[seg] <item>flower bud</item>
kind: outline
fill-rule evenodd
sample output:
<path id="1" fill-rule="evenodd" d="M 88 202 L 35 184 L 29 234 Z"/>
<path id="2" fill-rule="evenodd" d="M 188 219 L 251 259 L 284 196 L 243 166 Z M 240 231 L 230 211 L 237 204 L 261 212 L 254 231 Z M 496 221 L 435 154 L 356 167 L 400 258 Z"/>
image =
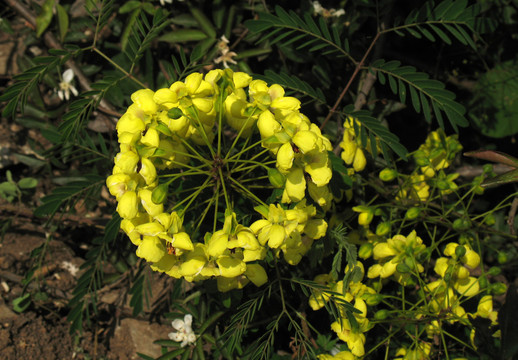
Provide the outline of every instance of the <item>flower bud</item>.
<path id="1" fill-rule="evenodd" d="M 409 266 L 405 263 L 400 263 L 396 266 L 396 270 L 400 273 L 409 273 L 411 270 Z"/>
<path id="2" fill-rule="evenodd" d="M 455 254 L 457 258 L 458 259 L 462 258 L 466 253 L 466 248 L 464 246 L 460 245 L 455 248 Z"/>
<path id="3" fill-rule="evenodd" d="M 152 192 L 152 194 L 151 199 L 153 203 L 158 204 L 162 204 L 165 200 L 167 196 L 168 192 L 168 184 L 164 183 L 157 186 Z"/>
<path id="4" fill-rule="evenodd" d="M 506 252 L 500 251 L 497 256 L 497 260 L 499 264 L 504 264 L 508 262 L 508 256 Z"/>
<path id="5" fill-rule="evenodd" d="M 384 168 L 379 174 L 379 177 L 382 181 L 387 182 L 394 180 L 398 173 L 397 174 L 397 170 L 388 168 Z"/>
<path id="6" fill-rule="evenodd" d="M 461 231 L 466 230 L 470 228 L 470 224 L 469 220 L 462 218 L 457 218 L 453 223 L 453 229 L 459 231 Z"/>
<path id="7" fill-rule="evenodd" d="M 492 284 L 490 288 L 491 293 L 495 295 L 502 295 L 506 293 L 507 291 L 507 286 L 503 283 L 494 283 L 496 284 Z"/>
<path id="8" fill-rule="evenodd" d="M 167 114 L 169 118 L 174 119 L 178 119 L 184 115 L 181 109 L 179 108 L 171 108 L 168 112 Z"/>
<path id="9" fill-rule="evenodd" d="M 421 209 L 417 207 L 413 207 L 413 208 L 408 209 L 405 215 L 405 219 L 410 220 L 416 219 L 419 216 Z"/>
<path id="10" fill-rule="evenodd" d="M 497 267 L 492 267 L 488 270 L 487 274 L 492 276 L 496 276 L 500 274 L 501 272 L 501 268 Z"/>
<path id="11" fill-rule="evenodd" d="M 367 305 L 371 306 L 375 306 L 377 305 L 383 300 L 384 296 L 380 294 L 375 294 L 365 293 L 362 297 Z"/>
<path id="12" fill-rule="evenodd" d="M 371 243 L 365 243 L 361 245 L 358 252 L 358 256 L 363 259 L 366 259 L 372 256 L 373 250 L 373 244 Z"/>
<path id="13" fill-rule="evenodd" d="M 376 229 L 376 235 L 380 236 L 384 236 L 388 234 L 389 233 L 391 229 L 391 225 L 390 222 L 383 222 L 379 224 L 378 225 Z"/>
<path id="14" fill-rule="evenodd" d="M 374 319 L 379 320 L 383 320 L 387 319 L 390 313 L 389 312 L 387 309 L 380 309 L 382 310 L 378 310 L 374 315 Z"/>

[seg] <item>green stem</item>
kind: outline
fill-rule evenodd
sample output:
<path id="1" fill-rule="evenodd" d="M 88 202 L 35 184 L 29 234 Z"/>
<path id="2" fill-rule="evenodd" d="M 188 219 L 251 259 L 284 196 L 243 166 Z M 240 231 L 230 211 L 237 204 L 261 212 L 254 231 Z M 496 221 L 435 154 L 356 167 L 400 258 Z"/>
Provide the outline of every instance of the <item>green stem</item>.
<path id="1" fill-rule="evenodd" d="M 227 209 L 231 210 L 232 208 L 230 205 L 230 199 L 229 199 L 225 185 L 225 181 L 222 170 L 221 168 L 218 168 L 218 171 L 220 179 L 222 189 L 223 189 L 225 201 Z M 231 179 L 230 176 L 229 178 Z"/>
<path id="2" fill-rule="evenodd" d="M 116 63 L 101 51 L 95 47 L 95 43 L 93 47 L 92 45 L 92 50 L 98 54 L 106 60 L 113 66 L 120 71 L 127 77 L 132 80 L 144 89 L 147 89 L 148 87 L 137 79 Z"/>
<path id="3" fill-rule="evenodd" d="M 180 138 L 181 141 L 183 145 L 189 148 L 189 150 L 193 152 L 196 156 L 195 158 L 199 160 L 209 167 L 212 167 L 212 163 L 204 157 L 198 152 L 184 139 Z"/>
<path id="4" fill-rule="evenodd" d="M 236 184 L 239 189 L 241 189 L 244 194 L 249 197 L 256 201 L 258 203 L 262 205 L 267 206 L 267 205 L 252 193 L 245 187 L 243 186 L 237 181 L 231 177 L 228 177 L 229 180 L 235 184 Z"/>
<path id="5" fill-rule="evenodd" d="M 170 210 L 171 211 L 172 211 L 177 208 L 184 203 L 189 200 L 188 204 L 184 208 L 179 215 L 181 216 L 179 217 L 183 217 L 190 205 L 197 197 L 201 192 L 201 191 L 205 189 L 207 184 L 210 180 L 212 178 L 208 177 L 205 181 L 201 186 L 197 187 L 198 189 L 193 193 L 189 195 L 185 198 L 173 206 Z M 191 190 L 195 188 L 191 188 L 190 190 Z"/>

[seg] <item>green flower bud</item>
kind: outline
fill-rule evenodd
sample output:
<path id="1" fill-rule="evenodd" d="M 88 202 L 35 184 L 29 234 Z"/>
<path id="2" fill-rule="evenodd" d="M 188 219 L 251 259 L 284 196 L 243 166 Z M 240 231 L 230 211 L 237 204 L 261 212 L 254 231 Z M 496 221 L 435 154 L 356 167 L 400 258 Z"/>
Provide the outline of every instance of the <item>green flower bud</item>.
<path id="1" fill-rule="evenodd" d="M 153 203 L 158 204 L 162 204 L 165 200 L 167 196 L 168 192 L 168 185 L 169 184 L 165 183 L 157 186 L 152 192 L 151 199 Z"/>
<path id="2" fill-rule="evenodd" d="M 487 288 L 489 284 L 487 278 L 481 276 L 478 281 L 479 281 L 479 285 L 481 290 L 485 289 Z"/>
<path id="3" fill-rule="evenodd" d="M 458 259 L 462 258 L 466 253 L 466 248 L 464 246 L 460 245 L 455 248 L 455 254 L 457 258 Z"/>
<path id="4" fill-rule="evenodd" d="M 374 282 L 373 284 L 372 282 L 371 288 L 372 288 L 377 292 L 379 293 L 382 289 L 382 283 L 380 282 Z"/>
<path id="5" fill-rule="evenodd" d="M 381 309 L 383 310 L 379 310 L 374 314 L 374 318 L 377 320 L 383 320 L 387 319 L 390 313 L 389 312 L 387 309 Z"/>
<path id="6" fill-rule="evenodd" d="M 169 118 L 174 119 L 178 119 L 184 115 L 181 109 L 179 108 L 171 108 L 168 112 L 167 114 Z"/>
<path id="7" fill-rule="evenodd" d="M 438 180 L 436 183 L 438 188 L 441 190 L 448 190 L 450 187 L 449 183 L 445 180 Z"/>
<path id="8" fill-rule="evenodd" d="M 491 289 L 490 290 L 492 294 L 497 295 L 502 295 L 506 293 L 507 291 L 507 287 L 505 284 L 501 283 L 496 283 L 491 285 Z"/>
<path id="9" fill-rule="evenodd" d="M 494 214 L 488 214 L 484 219 L 485 224 L 489 226 L 495 225 L 496 221 Z"/>
<path id="10" fill-rule="evenodd" d="M 413 208 L 408 209 L 405 215 L 405 219 L 410 220 L 416 219 L 419 216 L 421 209 L 417 207 L 413 207 Z"/>
<path id="11" fill-rule="evenodd" d="M 358 252 L 358 256 L 363 259 L 366 259 L 372 256 L 373 251 L 373 247 L 372 243 L 365 243 L 361 245 Z"/>
<path id="12" fill-rule="evenodd" d="M 280 188 L 284 187 L 286 181 L 286 177 L 278 170 L 275 168 L 268 168 L 268 178 L 271 184 L 276 188 Z"/>
<path id="13" fill-rule="evenodd" d="M 498 263 L 502 265 L 507 263 L 508 261 L 508 256 L 506 252 L 500 251 L 499 253 L 498 251 L 497 259 Z"/>
<path id="14" fill-rule="evenodd" d="M 383 222 L 379 224 L 378 225 L 376 229 L 376 235 L 380 236 L 384 236 L 388 234 L 389 233 L 391 229 L 391 225 L 390 222 Z"/>
<path id="15" fill-rule="evenodd" d="M 407 264 L 403 263 L 400 263 L 396 266 L 396 270 L 400 273 L 409 273 L 411 270 L 409 266 Z"/>
<path id="16" fill-rule="evenodd" d="M 382 181 L 387 182 L 391 181 L 395 179 L 398 173 L 395 169 L 385 168 L 379 173 L 379 177 Z"/>
<path id="17" fill-rule="evenodd" d="M 467 219 L 461 218 L 457 218 L 453 223 L 453 229 L 458 231 L 462 231 L 466 230 L 470 228 L 470 223 Z"/>
<path id="18" fill-rule="evenodd" d="M 501 272 L 501 268 L 497 267 L 491 267 L 488 271 L 488 275 L 495 276 L 499 275 Z"/>
<path id="19" fill-rule="evenodd" d="M 383 300 L 384 296 L 380 294 L 375 294 L 365 293 L 362 297 L 365 302 L 368 306 L 375 306 L 377 305 Z"/>

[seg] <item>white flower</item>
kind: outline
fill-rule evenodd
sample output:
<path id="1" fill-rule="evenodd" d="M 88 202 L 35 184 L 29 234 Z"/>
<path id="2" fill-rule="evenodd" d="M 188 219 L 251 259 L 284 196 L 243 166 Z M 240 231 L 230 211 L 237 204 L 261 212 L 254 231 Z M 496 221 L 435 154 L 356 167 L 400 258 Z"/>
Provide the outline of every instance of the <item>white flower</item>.
<path id="1" fill-rule="evenodd" d="M 345 15 L 345 11 L 342 9 L 338 10 L 334 9 L 329 9 L 323 8 L 321 4 L 317 1 L 313 1 L 315 2 L 312 2 L 314 13 L 315 14 L 321 15 L 325 18 L 334 17 L 338 17 L 344 15 Z"/>
<path id="2" fill-rule="evenodd" d="M 72 69 L 68 69 L 62 73 L 62 80 L 59 84 L 59 86 L 58 95 L 61 100 L 67 100 L 67 102 L 70 98 L 70 93 L 71 91 L 74 96 L 78 96 L 78 91 L 71 83 L 74 77 L 74 73 Z"/>
<path id="3" fill-rule="evenodd" d="M 172 327 L 178 331 L 167 334 L 169 338 L 174 341 L 181 342 L 181 347 L 185 347 L 188 344 L 193 344 L 196 342 L 197 338 L 192 329 L 192 314 L 188 314 L 184 316 L 184 320 L 179 319 L 175 319 L 172 323 Z"/>
<path id="4" fill-rule="evenodd" d="M 160 2 L 161 6 L 165 6 L 166 3 L 171 4 L 172 4 L 173 0 L 160 0 Z"/>
<path id="5" fill-rule="evenodd" d="M 220 40 L 217 45 L 218 50 L 221 54 L 221 56 L 215 59 L 214 58 L 214 63 L 218 64 L 222 62 L 225 68 L 229 68 L 228 63 L 229 62 L 233 64 L 237 64 L 237 62 L 232 58 L 238 54 L 230 50 L 228 46 L 229 41 L 224 35 L 222 36 L 221 36 Z"/>

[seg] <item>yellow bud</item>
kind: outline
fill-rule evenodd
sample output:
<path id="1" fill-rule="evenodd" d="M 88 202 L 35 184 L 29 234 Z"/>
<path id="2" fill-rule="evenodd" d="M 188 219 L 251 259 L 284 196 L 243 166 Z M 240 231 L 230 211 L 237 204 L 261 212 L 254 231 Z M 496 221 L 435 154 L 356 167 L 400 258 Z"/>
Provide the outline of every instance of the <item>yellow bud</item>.
<path id="1" fill-rule="evenodd" d="M 131 219 L 137 216 L 138 210 L 138 199 L 137 195 L 135 191 L 126 191 L 120 198 L 118 203 L 117 210 L 120 216 L 124 219 Z"/>
<path id="2" fill-rule="evenodd" d="M 280 147 L 278 152 L 277 153 L 277 167 L 280 171 L 287 172 L 292 166 L 295 155 L 291 143 L 285 143 Z"/>

